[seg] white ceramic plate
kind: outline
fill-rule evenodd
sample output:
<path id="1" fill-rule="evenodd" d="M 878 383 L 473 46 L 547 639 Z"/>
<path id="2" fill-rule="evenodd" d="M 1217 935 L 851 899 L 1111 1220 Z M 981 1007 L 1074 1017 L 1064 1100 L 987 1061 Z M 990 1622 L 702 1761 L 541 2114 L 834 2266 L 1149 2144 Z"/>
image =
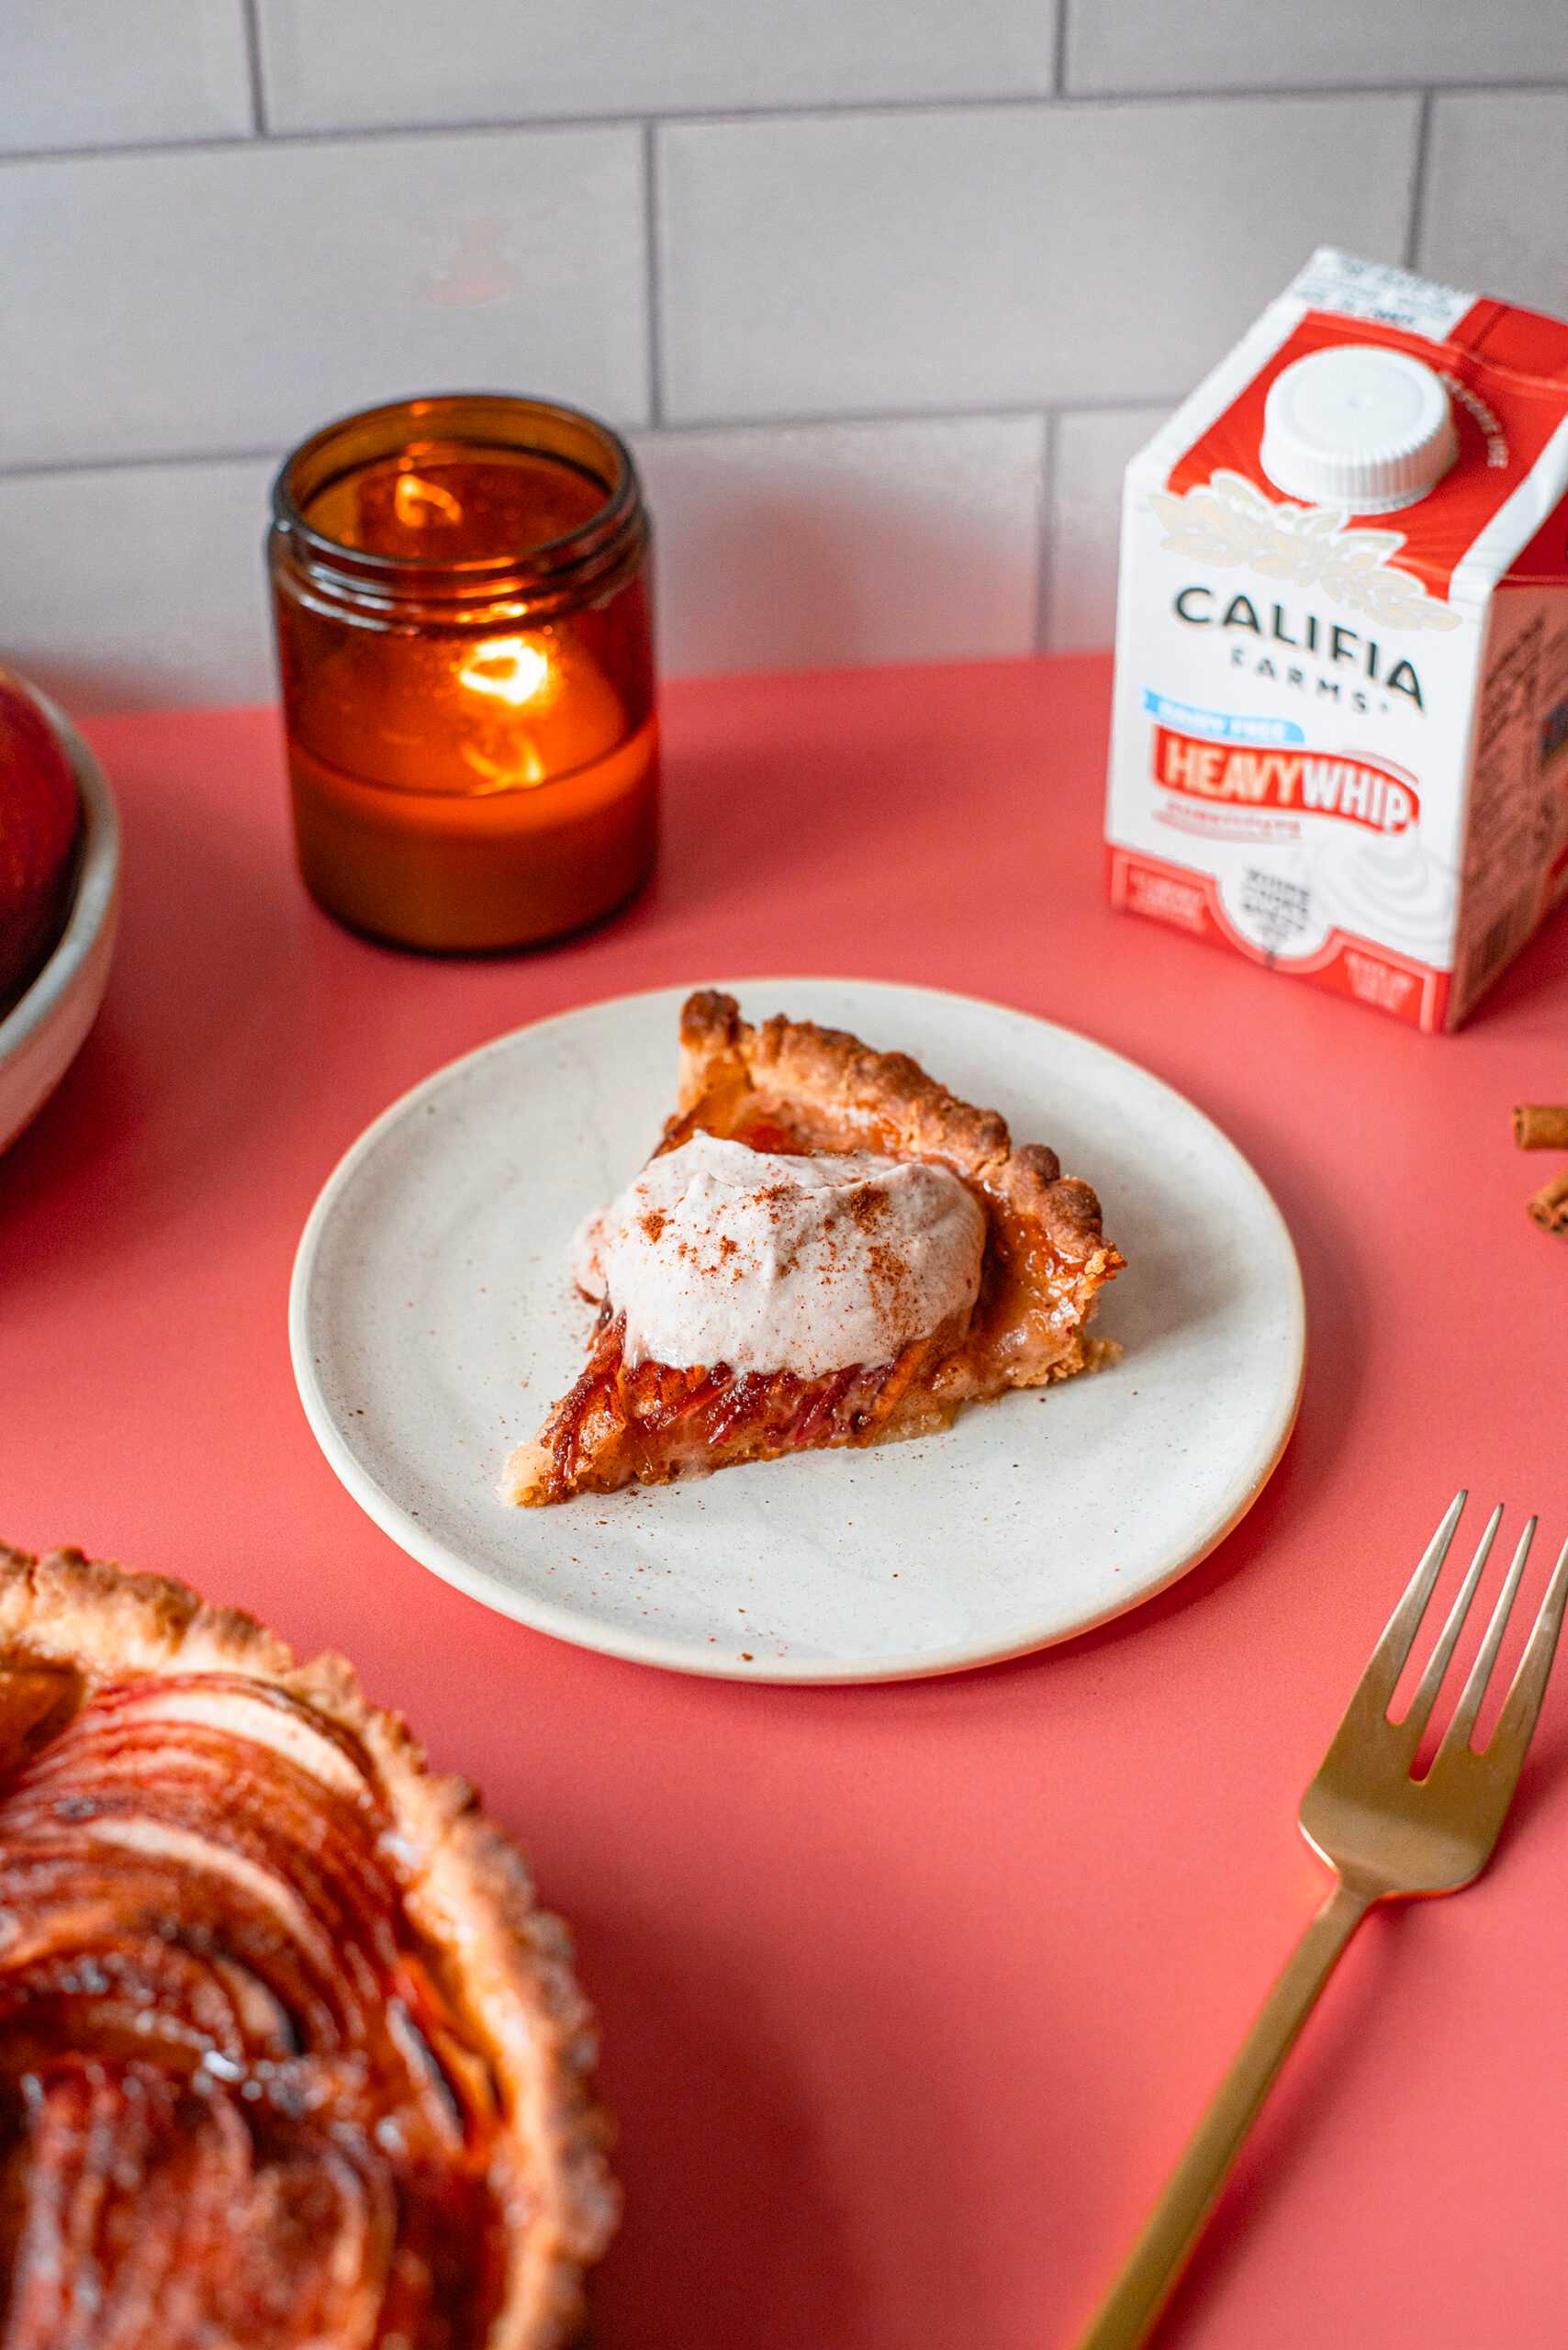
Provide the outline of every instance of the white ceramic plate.
<path id="1" fill-rule="evenodd" d="M 64 930 L 45 964 L 0 1023 L 0 1151 L 15 1140 L 52 1093 L 89 1033 L 106 987 L 117 928 L 119 871 L 119 829 L 115 803 L 104 773 L 88 747 L 63 714 L 36 688 L 29 688 L 54 729 L 75 775 L 83 809 L 83 843 L 74 894 Z"/>
<path id="2" fill-rule="evenodd" d="M 543 1631 L 632 1660 L 688 1671 L 776 1682 L 869 1681 L 969 1667 L 1062 1639 L 1136 1605 L 1195 1564 L 1251 1505 L 1282 1453 L 1296 1411 L 1304 1354 L 1303 1291 L 1290 1235 L 1260 1180 L 1217 1128 L 1177 1093 L 1093 1042 L 1002 1007 L 927 990 L 859 981 L 731 982 L 750 1017 L 783 1009 L 913 1053 L 959 1095 L 1002 1110 L 1018 1138 L 1044 1140 L 1094 1183 L 1128 1268 L 1106 1294 L 1098 1328 L 1126 1349 L 1112 1370 L 969 1412 L 946 1434 L 871 1450 L 821 1453 L 726 1471 L 708 1480 L 532 1511 L 503 1505 L 495 1489 L 504 1458 L 579 1371 L 591 1313 L 571 1291 L 565 1257 L 575 1225 L 639 1169 L 673 1102 L 678 990 L 601 1002 L 508 1035 L 438 1072 L 386 1111 L 339 1164 L 308 1218 L 295 1269 L 290 1311 L 293 1361 L 307 1415 L 330 1462 L 365 1511 L 409 1553 L 475 1597 Z"/>

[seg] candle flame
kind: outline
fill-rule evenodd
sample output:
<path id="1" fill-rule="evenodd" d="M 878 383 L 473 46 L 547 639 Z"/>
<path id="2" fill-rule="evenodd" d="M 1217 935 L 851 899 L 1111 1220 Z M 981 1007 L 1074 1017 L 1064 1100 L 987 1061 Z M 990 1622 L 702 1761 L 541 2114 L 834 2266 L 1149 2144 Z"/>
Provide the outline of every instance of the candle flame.
<path id="1" fill-rule="evenodd" d="M 473 691 L 520 708 L 536 699 L 552 677 L 552 664 L 539 646 L 520 636 L 488 641 L 479 646 L 458 673 L 460 682 Z"/>
<path id="2" fill-rule="evenodd" d="M 436 520 L 456 525 L 464 519 L 461 501 L 447 489 L 412 472 L 399 472 L 393 487 L 394 514 L 398 524 L 410 528 L 422 528 Z"/>

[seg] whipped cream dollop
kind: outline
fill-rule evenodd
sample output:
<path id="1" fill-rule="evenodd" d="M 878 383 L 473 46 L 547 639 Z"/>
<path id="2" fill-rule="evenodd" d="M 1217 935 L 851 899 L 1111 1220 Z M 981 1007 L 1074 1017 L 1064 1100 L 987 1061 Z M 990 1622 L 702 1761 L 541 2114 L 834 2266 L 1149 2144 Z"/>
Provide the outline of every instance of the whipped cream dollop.
<path id="1" fill-rule="evenodd" d="M 738 1373 L 788 1371 L 806 1379 L 892 1360 L 908 1343 L 971 1311 L 978 1294 L 985 1234 L 984 1213 L 964 1184 L 946 1168 L 860 1153 L 803 1157 L 769 1153 L 702 1133 L 653 1161 L 612 1205 L 588 1220 L 577 1237 L 572 1270 L 583 1292 L 625 1315 L 624 1359 L 686 1367 L 727 1364 Z"/>

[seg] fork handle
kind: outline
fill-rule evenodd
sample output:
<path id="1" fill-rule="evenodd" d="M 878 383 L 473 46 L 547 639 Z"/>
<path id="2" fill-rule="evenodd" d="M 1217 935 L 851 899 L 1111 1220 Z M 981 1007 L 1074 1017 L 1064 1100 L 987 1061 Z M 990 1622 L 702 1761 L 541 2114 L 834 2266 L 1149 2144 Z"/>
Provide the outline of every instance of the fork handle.
<path id="1" fill-rule="evenodd" d="M 1312 1920 L 1266 2001 L 1206 2112 L 1192 2136 L 1119 2276 L 1081 2341 L 1078 2350 L 1135 2350 L 1147 2342 L 1193 2249 L 1237 2157 L 1287 2056 L 1345 1947 L 1375 1897 L 1337 1879 L 1333 1889 Z"/>

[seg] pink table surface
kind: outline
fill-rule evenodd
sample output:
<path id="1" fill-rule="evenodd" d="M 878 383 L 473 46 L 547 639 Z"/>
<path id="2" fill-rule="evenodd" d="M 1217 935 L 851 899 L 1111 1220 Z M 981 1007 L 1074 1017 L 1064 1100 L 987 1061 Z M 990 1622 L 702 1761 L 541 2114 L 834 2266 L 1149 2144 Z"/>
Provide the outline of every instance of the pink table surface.
<path id="1" fill-rule="evenodd" d="M 1521 1202 L 1542 1170 L 1510 1144 L 1515 1098 L 1568 1093 L 1568 934 L 1548 932 L 1461 1036 L 1435 1040 L 1106 909 L 1099 837 L 1107 673 L 1081 661 L 710 683 L 669 689 L 667 855 L 650 894 L 610 929 L 547 956 L 473 965 L 404 958 L 346 936 L 306 901 L 290 862 L 275 720 L 264 711 L 131 717 L 92 724 L 127 821 L 125 927 L 106 1012 L 62 1092 L 0 1167 L 0 1532 L 32 1547 L 69 1539 L 254 1607 L 302 1648 L 342 1644 L 374 1695 L 410 1714 L 440 1764 L 469 1772 L 532 1853 L 546 1897 L 571 1919 L 602 2028 L 628 2213 L 596 2295 L 596 2350 L 1032 2350 L 1070 2344 L 1325 1880 L 1293 1826 L 1297 1799 L 1421 1539 L 1462 1480 L 1567 1536 L 1568 1248 L 1529 1225 Z M 287 1365 L 284 1301 L 299 1226 L 337 1156 L 389 1099 L 450 1058 L 532 1018 L 632 989 L 778 970 L 891 978 L 991 996 L 1092 1034 L 1186 1091 L 1253 1158 L 1293 1225 L 1307 1281 L 1312 1348 L 1300 1429 L 1262 1503 L 1202 1570 L 1142 1612 L 1052 1653 L 946 1682 L 812 1693 L 689 1681 L 577 1652 L 484 1611 L 406 1560 L 349 1501 L 309 1438 Z M 1568 2244 L 1568 1674 L 1563 1675 L 1495 1873 L 1467 1897 L 1373 1918 L 1332 1987 L 1170 2316 L 1171 2345 L 1512 2345 L 1562 2339 Z"/>

